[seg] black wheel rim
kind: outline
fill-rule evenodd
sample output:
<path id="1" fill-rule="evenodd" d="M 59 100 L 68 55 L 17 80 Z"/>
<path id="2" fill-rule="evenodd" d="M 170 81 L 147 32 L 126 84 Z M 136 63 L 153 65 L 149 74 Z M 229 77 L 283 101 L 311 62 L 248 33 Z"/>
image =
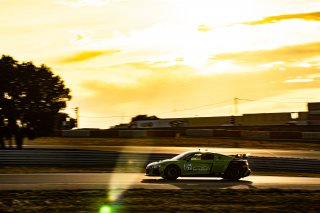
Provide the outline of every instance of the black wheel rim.
<path id="1" fill-rule="evenodd" d="M 168 172 L 169 176 L 171 177 L 175 177 L 177 174 L 177 170 L 174 168 L 170 168 Z"/>
<path id="2" fill-rule="evenodd" d="M 237 177 L 239 174 L 240 173 L 239 170 L 234 168 L 234 170 L 233 168 L 230 172 L 230 175 L 233 177 Z"/>

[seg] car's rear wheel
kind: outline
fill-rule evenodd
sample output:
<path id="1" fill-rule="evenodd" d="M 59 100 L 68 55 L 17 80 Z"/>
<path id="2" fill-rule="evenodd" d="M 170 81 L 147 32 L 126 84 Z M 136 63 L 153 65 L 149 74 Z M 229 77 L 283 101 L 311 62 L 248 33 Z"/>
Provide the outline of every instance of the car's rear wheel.
<path id="1" fill-rule="evenodd" d="M 233 165 L 229 167 L 226 173 L 223 177 L 223 178 L 235 181 L 235 180 L 239 180 L 240 179 L 242 175 L 241 172 L 242 172 L 241 167 L 240 167 L 236 165 Z"/>
<path id="2" fill-rule="evenodd" d="M 179 167 L 175 165 L 171 165 L 167 166 L 164 172 L 164 174 L 163 178 L 167 179 L 168 180 L 175 180 L 181 175 L 181 171 Z"/>

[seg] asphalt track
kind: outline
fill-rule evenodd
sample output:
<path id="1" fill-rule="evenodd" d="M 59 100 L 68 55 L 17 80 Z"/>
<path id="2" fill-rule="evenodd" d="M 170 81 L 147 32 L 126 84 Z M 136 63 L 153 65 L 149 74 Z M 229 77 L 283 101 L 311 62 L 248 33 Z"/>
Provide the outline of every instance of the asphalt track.
<path id="1" fill-rule="evenodd" d="M 269 188 L 292 189 L 297 189 L 320 190 L 320 178 L 294 177 L 262 176 L 250 176 L 238 181 L 227 181 L 220 178 L 180 178 L 175 181 L 167 181 L 157 177 L 147 177 L 140 173 L 57 173 L 53 174 L 0 174 L 0 190 L 29 190 L 72 189 L 108 189 L 123 190 L 135 188 L 154 189 L 224 189 L 232 188 L 233 189 L 262 189 Z M 320 151 L 314 151 L 285 150 L 265 149 L 209 148 L 209 150 L 225 154 L 248 153 L 257 156 L 272 157 L 279 157 L 282 162 L 281 158 L 288 157 L 301 158 L 303 163 L 309 159 L 320 159 Z M 180 153 L 191 150 L 196 148 L 188 147 L 164 147 L 112 146 L 84 146 L 83 150 L 106 150 L 115 152 L 136 154 L 141 153 Z M 65 148 L 72 149 L 81 150 L 81 146 L 27 146 L 27 152 L 34 150 L 39 153 L 39 148 L 52 152 L 56 149 L 62 152 Z M 23 152 L 18 151 L 17 155 L 11 157 L 23 156 Z M 4 156 L 7 151 L 3 151 L 0 155 Z M 63 157 L 68 156 L 76 150 L 72 151 Z M 320 165 L 315 160 L 315 166 Z M 124 161 L 132 162 L 125 158 Z M 270 164 L 270 159 L 268 159 L 268 164 Z M 16 152 L 13 150 L 7 152 Z M 82 159 L 88 159 L 87 155 L 86 157 Z M 113 158 L 109 160 L 114 162 Z M 106 156 L 103 152 L 102 156 Z"/>
<path id="2" fill-rule="evenodd" d="M 86 145 L 83 149 L 77 147 L 69 146 L 42 146 L 40 147 L 26 147 L 26 149 L 20 150 L 9 149 L 0 151 L 0 166 L 17 165 L 33 165 L 37 166 L 41 165 L 54 166 L 75 166 L 96 167 L 96 166 L 112 168 L 120 168 L 132 171 L 131 168 L 144 168 L 148 163 L 160 160 L 171 158 L 177 154 L 186 151 L 194 150 L 194 148 L 186 147 L 134 147 L 130 146 L 118 147 L 106 146 L 103 152 L 100 146 L 97 150 L 90 146 L 90 151 Z M 247 158 L 249 162 L 250 166 L 253 171 L 290 171 L 299 172 L 320 173 L 320 165 L 319 152 L 310 151 L 308 152 L 302 152 L 295 150 L 270 150 L 258 149 L 210 148 L 209 150 L 220 153 L 228 154 L 243 153 L 254 153 Z M 294 159 L 287 156 L 296 156 Z"/>
<path id="3" fill-rule="evenodd" d="M 265 189 L 269 188 L 288 189 L 320 190 L 320 178 L 294 177 L 266 176 L 251 176 L 244 178 L 239 181 L 229 181 L 218 178 L 180 178 L 175 181 L 168 181 L 158 177 L 147 177 L 141 173 L 58 173 L 54 174 L 0 174 L 0 190 L 44 190 L 89 189 L 123 190 L 130 189 L 199 189 Z"/>

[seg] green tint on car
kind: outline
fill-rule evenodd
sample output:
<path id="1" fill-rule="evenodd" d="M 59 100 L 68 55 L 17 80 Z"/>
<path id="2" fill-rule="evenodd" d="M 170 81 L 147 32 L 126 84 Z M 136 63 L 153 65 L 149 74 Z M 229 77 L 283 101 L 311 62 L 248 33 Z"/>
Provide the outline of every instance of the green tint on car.
<path id="1" fill-rule="evenodd" d="M 234 180 L 238 180 L 243 177 L 250 175 L 251 171 L 248 164 L 247 160 L 241 158 L 225 155 L 220 154 L 207 151 L 191 151 L 178 155 L 171 159 L 167 159 L 162 161 L 154 162 L 147 165 L 146 170 L 146 176 L 160 176 L 168 180 L 174 180 L 180 177 L 221 177 L 225 179 Z"/>

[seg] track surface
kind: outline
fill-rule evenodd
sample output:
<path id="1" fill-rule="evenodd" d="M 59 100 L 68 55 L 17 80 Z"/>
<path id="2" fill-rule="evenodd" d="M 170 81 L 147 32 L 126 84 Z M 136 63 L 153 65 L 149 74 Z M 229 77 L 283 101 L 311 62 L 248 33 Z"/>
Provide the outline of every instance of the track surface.
<path id="1" fill-rule="evenodd" d="M 177 150 L 183 151 L 194 150 L 193 148 L 187 148 L 163 147 L 159 148 L 145 147 L 105 147 L 114 151 L 70 149 L 48 149 L 50 148 L 40 149 L 8 150 L 0 150 L 0 165 L 29 165 L 66 166 L 77 166 L 94 167 L 96 166 L 112 168 L 122 168 L 122 171 L 137 169 L 135 171 L 142 169 L 150 162 L 172 158 Z M 250 168 L 254 171 L 286 171 L 320 173 L 320 159 L 305 158 L 310 155 L 306 154 L 300 158 L 295 158 L 283 157 L 292 155 L 293 153 L 302 154 L 297 151 L 288 151 L 284 155 L 278 154 L 282 157 L 271 157 L 254 156 L 263 153 L 268 156 L 278 150 L 259 150 L 248 158 Z M 245 150 L 237 151 L 237 149 L 209 149 L 221 153 L 225 153 L 233 154 L 251 150 Z M 276 154 L 271 155 L 276 156 Z"/>
<path id="2" fill-rule="evenodd" d="M 176 181 L 166 181 L 157 177 L 147 177 L 140 173 L 57 173 L 55 174 L 0 174 L 0 190 L 21 190 L 64 189 L 124 189 L 135 188 L 158 189 L 198 189 L 207 188 L 216 189 L 233 188 L 231 189 L 264 188 L 301 189 L 320 190 L 320 178 L 288 177 L 266 176 L 250 176 L 236 182 L 226 181 L 219 178 L 180 178 Z M 6 150 L 0 151 L 0 165 L 17 164 L 23 165 L 28 164 L 44 164 L 55 165 L 64 164 L 90 166 L 91 165 L 116 165 L 126 168 L 134 164 L 142 166 L 148 161 L 152 161 L 167 158 L 174 153 L 180 153 L 194 149 L 189 147 L 136 147 L 104 146 L 106 147 L 85 146 L 81 151 L 81 147 L 65 146 L 28 146 L 26 150 Z M 209 150 L 225 154 L 248 153 L 261 157 L 250 158 L 249 161 L 252 167 L 267 169 L 271 166 L 273 169 L 277 168 L 281 170 L 288 168 L 295 171 L 300 171 L 309 170 L 315 172 L 319 170 L 320 166 L 320 151 L 275 150 L 255 149 L 237 149 L 209 148 Z"/>
<path id="3" fill-rule="evenodd" d="M 180 178 L 175 181 L 166 181 L 159 177 L 147 177 L 141 173 L 61 173 L 57 174 L 0 174 L 0 190 L 42 190 L 65 189 L 94 189 L 123 190 L 136 188 L 153 189 L 225 189 L 229 188 L 236 189 L 264 189 L 269 188 L 292 189 L 299 189 L 320 190 L 320 178 L 292 177 L 264 176 L 250 176 L 240 180 L 241 181 L 227 181 L 220 178 Z"/>

